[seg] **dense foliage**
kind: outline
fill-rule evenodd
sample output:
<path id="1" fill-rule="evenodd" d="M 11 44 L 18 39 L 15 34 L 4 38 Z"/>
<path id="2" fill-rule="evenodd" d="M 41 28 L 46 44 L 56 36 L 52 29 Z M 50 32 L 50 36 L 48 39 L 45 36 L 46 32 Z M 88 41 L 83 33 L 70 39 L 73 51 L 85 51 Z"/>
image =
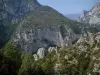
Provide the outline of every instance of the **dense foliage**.
<path id="1" fill-rule="evenodd" d="M 87 42 L 83 42 L 78 44 L 76 44 L 70 47 L 66 47 L 58 49 L 57 52 L 53 51 L 51 52 L 47 52 L 45 57 L 42 59 L 34 60 L 34 58 L 32 54 L 25 53 L 20 51 L 14 46 L 9 42 L 10 43 L 7 43 L 5 47 L 0 50 L 0 75 L 59 75 L 57 74 L 64 75 L 97 75 L 99 74 L 100 66 L 99 61 L 100 63 L 99 57 L 100 59 L 100 43 L 96 43 L 96 42 L 92 44 L 92 45 Z"/>
<path id="2" fill-rule="evenodd" d="M 52 63 L 50 60 L 52 59 L 47 59 L 51 57 L 49 56 L 46 57 L 46 58 L 36 61 L 34 61 L 34 58 L 32 54 L 30 54 L 19 51 L 20 50 L 15 47 L 15 45 L 14 47 L 11 43 L 12 42 L 7 43 L 5 47 L 0 50 L 0 75 L 53 75 L 50 73 L 54 72 L 53 67 L 53 63 L 52 65 L 53 60 Z"/>

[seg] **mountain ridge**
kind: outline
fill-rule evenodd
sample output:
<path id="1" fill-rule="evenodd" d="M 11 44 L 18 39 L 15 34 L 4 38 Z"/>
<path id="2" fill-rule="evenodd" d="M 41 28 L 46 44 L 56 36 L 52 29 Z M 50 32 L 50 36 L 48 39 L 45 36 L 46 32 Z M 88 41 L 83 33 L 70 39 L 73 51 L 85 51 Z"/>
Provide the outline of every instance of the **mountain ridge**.
<path id="1" fill-rule="evenodd" d="M 12 1 L 5 2 L 9 7 L 7 7 L 7 11 L 10 8 L 11 10 L 10 9 L 9 12 L 14 14 L 16 12 L 13 12 L 18 9 L 13 9 L 14 6 L 15 6 L 21 9 L 17 11 L 20 13 L 15 14 L 21 18 L 21 20 L 17 21 L 16 20 L 12 23 L 19 23 L 17 24 L 12 24 L 10 25 L 5 22 L 7 27 L 11 28 L 13 29 L 5 29 L 6 33 L 6 34 L 10 35 L 5 37 L 5 36 L 3 33 L 1 40 L 4 39 L 3 36 L 7 39 L 5 42 L 5 43 L 10 40 L 14 45 L 23 51 L 32 53 L 33 52 L 37 52 L 35 51 L 39 50 L 37 49 L 42 47 L 47 48 L 51 46 L 55 46 L 60 47 L 67 46 L 71 45 L 76 42 L 81 35 L 87 35 L 87 32 L 91 30 L 89 25 L 84 24 L 73 21 L 67 18 L 54 9 L 50 7 L 41 5 L 35 0 L 28 0 L 22 1 L 22 0 L 18 0 L 18 2 L 14 1 L 10 0 Z M 18 3 L 13 6 L 12 2 L 14 2 Z M 21 1 L 21 5 L 17 5 L 17 4 Z M 94 31 L 97 29 L 93 28 Z M 15 19 L 11 18 L 12 19 L 11 21 Z M 10 6 L 12 7 L 11 9 Z M 12 10 L 13 10 L 14 11 L 10 11 Z M 10 17 L 5 17 L 8 18 Z M 2 25 L 4 26 L 3 23 Z M 11 5 L 9 4 L 11 3 Z"/>
<path id="2" fill-rule="evenodd" d="M 0 0 L 0 49 L 3 45 L 4 47 L 4 45 L 8 40 L 9 42 L 10 37 L 15 29 L 19 22 L 23 20 L 24 16 L 29 12 L 35 10 L 37 7 L 42 6 L 36 1 L 38 0 Z"/>
<path id="3" fill-rule="evenodd" d="M 93 24 L 100 24 L 100 16 L 99 18 L 100 14 L 100 2 L 97 2 L 92 8 L 92 9 L 83 16 L 82 17 L 83 14 L 80 16 L 78 22 L 86 23 Z"/>
<path id="4" fill-rule="evenodd" d="M 78 39 L 81 34 L 84 29 L 85 26 L 84 23 L 82 27 L 81 23 L 75 22 L 77 21 L 72 21 L 64 16 L 54 9 L 50 7 L 46 6 L 40 6 L 42 7 L 38 7 L 35 11 L 31 12 L 25 16 L 25 17 L 19 24 L 17 29 L 11 39 L 12 43 L 22 50 L 26 52 L 33 53 L 31 52 L 35 52 L 39 49 L 38 48 L 44 47 L 42 48 L 47 48 L 51 46 L 56 46 L 60 47 L 72 45 L 71 44 Z"/>

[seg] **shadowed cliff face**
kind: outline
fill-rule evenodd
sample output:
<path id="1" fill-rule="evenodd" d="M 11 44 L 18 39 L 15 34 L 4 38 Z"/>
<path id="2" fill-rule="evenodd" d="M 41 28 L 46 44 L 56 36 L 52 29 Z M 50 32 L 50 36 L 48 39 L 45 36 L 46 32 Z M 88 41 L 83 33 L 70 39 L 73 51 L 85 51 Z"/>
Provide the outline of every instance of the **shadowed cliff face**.
<path id="1" fill-rule="evenodd" d="M 83 14 L 80 16 L 79 21 L 80 22 L 92 24 L 100 24 L 100 2 L 99 2 L 95 4 L 92 9 L 83 16 L 82 17 Z"/>
<path id="2" fill-rule="evenodd" d="M 72 45 L 72 42 L 76 40 L 76 38 L 78 38 L 76 34 L 74 34 L 74 32 L 68 30 L 66 30 L 70 32 L 66 32 L 66 35 L 63 39 L 61 32 L 60 33 L 60 29 L 61 28 L 57 27 L 52 28 L 54 27 L 51 28 L 47 27 L 45 28 L 38 28 L 34 29 L 20 30 L 16 31 L 15 35 L 12 40 L 13 43 L 22 50 L 26 52 L 37 52 L 38 48 L 43 48 L 54 47 L 58 46 L 56 47 L 62 47 Z"/>

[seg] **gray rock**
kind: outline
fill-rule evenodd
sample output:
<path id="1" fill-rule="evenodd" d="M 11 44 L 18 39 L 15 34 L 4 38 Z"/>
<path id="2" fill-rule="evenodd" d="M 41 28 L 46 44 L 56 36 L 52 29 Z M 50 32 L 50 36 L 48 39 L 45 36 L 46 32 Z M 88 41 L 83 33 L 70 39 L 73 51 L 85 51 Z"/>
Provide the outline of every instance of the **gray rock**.
<path id="1" fill-rule="evenodd" d="M 83 12 L 81 16 L 80 16 L 78 21 L 80 22 L 92 24 L 100 24 L 100 2 L 99 2 L 95 4 L 92 9 L 88 12 Z"/>
<path id="2" fill-rule="evenodd" d="M 31 52 L 29 53 L 33 52 L 37 52 L 38 47 L 39 48 L 43 48 L 41 47 L 45 48 L 52 47 L 57 47 L 55 46 L 60 47 L 62 47 L 72 45 L 72 42 L 77 38 L 75 34 L 72 32 L 73 34 L 68 35 L 64 38 L 63 38 L 59 28 L 56 28 L 54 29 L 46 27 L 47 28 L 39 28 L 33 29 L 35 28 L 24 30 L 25 29 L 21 30 L 20 28 L 22 28 L 21 26 L 18 31 L 17 29 L 17 31 L 14 36 L 13 35 L 12 41 L 17 47 L 26 52 Z"/>
<path id="3" fill-rule="evenodd" d="M 100 32 L 98 32 L 95 37 L 95 40 L 98 42 L 96 43 L 100 43 Z"/>
<path id="4" fill-rule="evenodd" d="M 45 48 L 39 48 L 37 52 L 37 54 L 39 58 L 40 59 L 44 58 L 45 54 Z"/>
<path id="5" fill-rule="evenodd" d="M 35 61 L 37 61 L 39 59 L 37 54 L 34 54 L 33 56 Z"/>
<path id="6" fill-rule="evenodd" d="M 38 0 L 1 0 L 0 5 L 2 6 L 0 14 L 2 17 L 2 21 L 5 21 L 5 19 L 9 20 L 10 18 L 10 22 L 16 23 L 21 20 L 21 17 L 22 19 L 24 15 L 27 15 L 25 14 L 31 11 L 34 11 L 36 8 L 40 6 L 40 4 L 36 1 Z M 8 25 L 7 22 L 6 24 Z M 18 19 L 19 19 L 19 20 L 18 21 Z"/>
<path id="7" fill-rule="evenodd" d="M 88 20 L 87 15 L 89 11 L 87 11 L 83 10 L 78 20 L 80 22 L 85 23 L 83 22 L 88 23 L 89 22 L 89 18 Z"/>
<path id="8" fill-rule="evenodd" d="M 36 9 L 41 6 L 37 1 L 38 0 L 0 0 L 0 33 L 1 31 L 0 35 L 0 39 L 1 41 L 2 39 L 1 44 L 2 42 L 5 43 L 10 39 L 11 35 L 16 27 L 16 24 L 17 26 L 19 22 L 23 20 L 24 16 L 30 12 L 34 11 Z"/>
<path id="9" fill-rule="evenodd" d="M 57 47 L 49 47 L 48 49 L 48 53 L 49 51 L 50 53 L 54 51 L 57 52 Z"/>

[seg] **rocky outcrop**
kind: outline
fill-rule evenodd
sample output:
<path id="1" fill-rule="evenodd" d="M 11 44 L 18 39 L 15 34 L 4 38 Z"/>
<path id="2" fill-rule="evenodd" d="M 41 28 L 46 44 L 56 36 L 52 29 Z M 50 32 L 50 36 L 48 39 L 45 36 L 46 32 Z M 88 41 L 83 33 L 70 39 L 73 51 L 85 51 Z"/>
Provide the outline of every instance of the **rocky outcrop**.
<path id="1" fill-rule="evenodd" d="M 17 31 L 12 39 L 12 41 L 17 47 L 26 52 L 37 52 L 38 48 L 42 48 L 41 47 L 45 48 L 52 47 L 57 47 L 55 46 L 59 47 L 62 47 L 71 45 L 73 41 L 76 41 L 74 40 L 78 37 L 73 33 L 71 36 L 70 33 L 67 33 L 67 34 L 65 38 L 63 38 L 61 32 L 60 33 L 60 28 L 51 28 L 47 27 L 45 28 L 39 28 L 26 30 L 20 31 L 22 30 Z M 51 49 L 50 50 L 51 52 Z"/>
<path id="2" fill-rule="evenodd" d="M 100 2 L 99 2 L 95 4 L 92 9 L 88 12 L 86 12 L 84 11 L 81 16 L 80 16 L 78 21 L 80 22 L 92 24 L 100 24 Z"/>
<path id="3" fill-rule="evenodd" d="M 57 54 L 57 47 L 49 47 L 48 50 L 49 53 L 53 52 L 54 50 Z"/>
<path id="4" fill-rule="evenodd" d="M 40 59 L 43 59 L 46 55 L 46 53 L 50 53 L 55 52 L 57 53 L 57 47 L 50 47 L 46 50 L 45 48 L 39 48 L 35 54 L 33 54 L 34 60 L 36 61 Z"/>
<path id="5" fill-rule="evenodd" d="M 39 48 L 37 52 L 37 54 L 39 58 L 39 59 L 43 59 L 45 55 L 45 48 Z"/>
<path id="6" fill-rule="evenodd" d="M 37 54 L 33 54 L 34 59 L 35 61 L 39 60 L 38 55 Z"/>
<path id="7" fill-rule="evenodd" d="M 96 43 L 100 43 L 100 32 L 96 33 L 89 33 L 88 31 L 88 35 L 84 37 L 85 36 L 81 37 L 80 38 L 77 42 L 76 44 L 80 44 L 81 43 L 86 42 L 92 46 L 92 45 Z"/>
<path id="8" fill-rule="evenodd" d="M 89 11 L 87 11 L 83 10 L 80 17 L 79 18 L 79 22 L 85 23 L 83 22 L 88 23 L 89 21 L 90 20 L 86 17 L 89 15 L 87 15 Z"/>

